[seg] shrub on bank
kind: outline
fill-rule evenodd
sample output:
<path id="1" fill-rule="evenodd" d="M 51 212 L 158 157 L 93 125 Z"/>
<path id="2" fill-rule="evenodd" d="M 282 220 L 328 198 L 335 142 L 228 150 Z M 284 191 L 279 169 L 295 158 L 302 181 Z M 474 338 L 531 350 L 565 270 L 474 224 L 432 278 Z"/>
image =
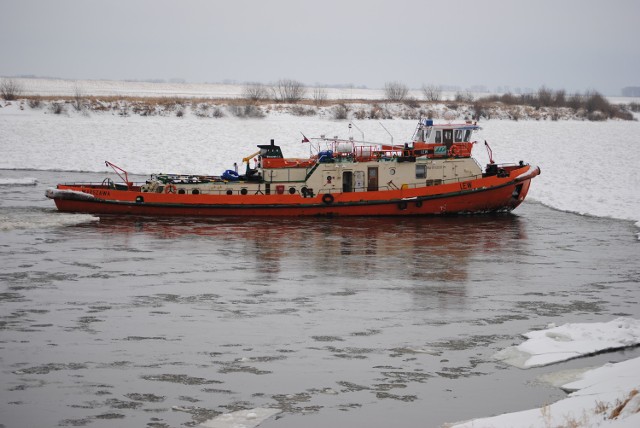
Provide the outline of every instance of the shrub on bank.
<path id="1" fill-rule="evenodd" d="M 11 78 L 4 78 L 0 83 L 0 97 L 7 101 L 12 101 L 17 99 L 23 95 L 24 89 L 22 85 L 16 80 Z"/>
<path id="2" fill-rule="evenodd" d="M 498 102 L 510 106 L 519 105 L 532 107 L 536 109 L 547 108 L 569 108 L 573 110 L 577 116 L 596 121 L 614 118 L 628 120 L 633 120 L 633 115 L 623 107 L 616 105 L 610 103 L 606 98 L 596 91 L 589 91 L 583 95 L 576 93 L 567 97 L 565 90 L 560 90 L 554 91 L 543 86 L 536 93 L 528 94 L 515 95 L 511 93 L 507 93 L 500 95 L 492 95 L 481 98 L 482 101 L 489 102 Z M 585 110 L 584 114 L 580 114 L 580 110 Z"/>

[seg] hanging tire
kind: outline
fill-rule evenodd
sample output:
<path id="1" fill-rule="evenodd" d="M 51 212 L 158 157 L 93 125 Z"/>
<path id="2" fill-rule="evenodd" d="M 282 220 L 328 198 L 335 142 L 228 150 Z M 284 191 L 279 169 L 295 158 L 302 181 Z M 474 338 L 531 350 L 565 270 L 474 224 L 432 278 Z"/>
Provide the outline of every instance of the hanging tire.
<path id="1" fill-rule="evenodd" d="M 329 194 L 324 194 L 322 197 L 322 201 L 326 204 L 328 205 L 333 203 L 334 202 L 334 198 L 333 195 Z"/>
<path id="2" fill-rule="evenodd" d="M 398 204 L 398 209 L 401 210 L 406 210 L 408 205 L 406 201 L 400 201 Z"/>
<path id="3" fill-rule="evenodd" d="M 418 208 L 422 207 L 423 203 L 421 200 L 417 200 L 419 201 L 416 201 L 415 206 Z"/>

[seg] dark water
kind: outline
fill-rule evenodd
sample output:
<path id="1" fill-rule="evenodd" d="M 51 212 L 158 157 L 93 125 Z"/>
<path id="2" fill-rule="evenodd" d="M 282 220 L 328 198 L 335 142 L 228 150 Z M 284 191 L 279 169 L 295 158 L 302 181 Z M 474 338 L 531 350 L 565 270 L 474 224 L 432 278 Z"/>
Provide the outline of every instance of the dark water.
<path id="1" fill-rule="evenodd" d="M 640 246 L 632 223 L 566 214 L 528 201 L 512 215 L 450 218 L 398 219 L 155 220 L 140 218 L 103 218 L 98 221 L 58 213 L 42 194 L 53 182 L 81 180 L 81 174 L 27 171 L 0 171 L 0 177 L 37 177 L 36 186 L 0 186 L 0 424 L 6 427 L 80 426 L 193 426 L 226 411 L 274 406 L 283 412 L 260 425 L 266 427 L 388 427 L 437 427 L 443 423 L 540 406 L 565 396 L 560 390 L 536 380 L 540 374 L 622 360 L 640 355 L 640 349 L 609 353 L 540 369 L 520 370 L 492 360 L 493 353 L 521 341 L 519 334 L 554 323 L 608 321 L 619 316 L 640 317 Z M 90 180 L 102 181 L 103 175 L 88 174 Z"/>

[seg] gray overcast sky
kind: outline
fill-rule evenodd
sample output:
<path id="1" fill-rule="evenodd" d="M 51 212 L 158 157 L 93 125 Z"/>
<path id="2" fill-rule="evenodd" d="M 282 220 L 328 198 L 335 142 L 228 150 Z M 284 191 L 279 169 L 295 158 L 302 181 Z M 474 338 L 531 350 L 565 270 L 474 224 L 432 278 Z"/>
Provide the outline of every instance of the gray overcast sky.
<path id="1" fill-rule="evenodd" d="M 423 84 L 455 85 L 465 88 L 477 85 L 536 89 L 543 85 L 572 92 L 593 89 L 616 96 L 624 86 L 640 86 L 640 0 L 533 0 L 529 1 L 485 0 L 479 1 L 375 0 L 361 1 L 339 0 L 257 0 L 184 1 L 152 0 L 99 1 L 85 0 L 0 0 L 0 76 L 31 75 L 79 79 L 160 79 L 183 78 L 190 82 L 220 82 L 224 80 L 271 82 L 281 78 L 292 78 L 307 83 L 339 83 L 383 87 L 386 81 L 399 81 L 417 89 Z"/>

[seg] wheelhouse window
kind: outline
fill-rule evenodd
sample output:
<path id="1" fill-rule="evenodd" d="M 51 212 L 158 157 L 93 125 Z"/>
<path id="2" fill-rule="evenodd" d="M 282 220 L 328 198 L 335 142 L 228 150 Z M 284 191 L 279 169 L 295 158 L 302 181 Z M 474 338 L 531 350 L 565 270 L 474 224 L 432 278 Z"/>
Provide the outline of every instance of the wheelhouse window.
<path id="1" fill-rule="evenodd" d="M 416 165 L 416 178 L 418 179 L 422 179 L 426 178 L 426 165 Z"/>
<path id="2" fill-rule="evenodd" d="M 435 139 L 435 143 L 442 143 L 442 131 L 440 130 L 436 130 Z"/>
<path id="3" fill-rule="evenodd" d="M 445 131 L 444 129 L 443 137 L 444 143 L 453 143 L 453 130 L 451 129 L 446 129 Z"/>
<path id="4" fill-rule="evenodd" d="M 461 142 L 465 141 L 464 138 L 464 131 L 460 129 L 456 129 L 458 130 L 455 130 L 455 142 Z"/>

